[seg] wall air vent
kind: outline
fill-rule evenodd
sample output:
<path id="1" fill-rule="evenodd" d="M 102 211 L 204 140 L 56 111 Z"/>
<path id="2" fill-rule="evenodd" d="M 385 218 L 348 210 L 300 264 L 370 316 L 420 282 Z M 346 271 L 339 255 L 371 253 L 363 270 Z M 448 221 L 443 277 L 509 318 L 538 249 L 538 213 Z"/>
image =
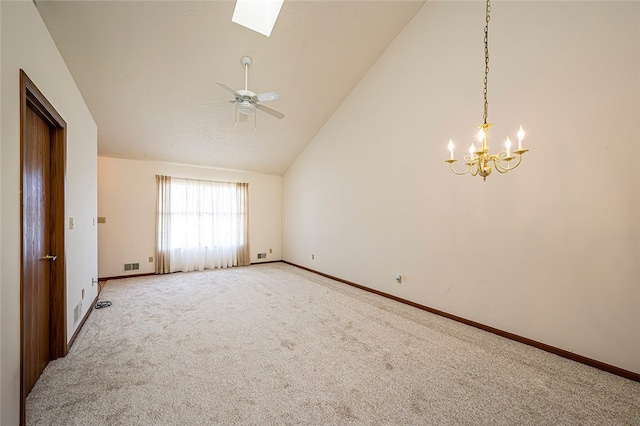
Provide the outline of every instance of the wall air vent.
<path id="1" fill-rule="evenodd" d="M 80 301 L 74 308 L 74 324 L 77 323 L 81 316 L 82 310 L 82 301 Z"/>
<path id="2" fill-rule="evenodd" d="M 266 253 L 258 253 L 257 256 L 258 259 L 266 259 L 267 255 L 266 257 Z"/>
<path id="3" fill-rule="evenodd" d="M 124 266 L 123 270 L 126 271 L 130 271 L 139 270 L 140 268 L 140 264 L 138 263 L 126 263 L 122 266 Z"/>

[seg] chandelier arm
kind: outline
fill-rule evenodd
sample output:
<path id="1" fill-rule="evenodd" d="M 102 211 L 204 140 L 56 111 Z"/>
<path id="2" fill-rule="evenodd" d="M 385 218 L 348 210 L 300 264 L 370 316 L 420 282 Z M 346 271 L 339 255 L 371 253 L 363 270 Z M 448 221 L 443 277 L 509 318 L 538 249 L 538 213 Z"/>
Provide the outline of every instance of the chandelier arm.
<path id="1" fill-rule="evenodd" d="M 504 162 L 503 155 L 503 151 L 501 151 L 496 154 L 491 156 L 491 159 L 490 159 L 493 163 L 496 170 L 500 173 L 505 173 L 510 169 L 509 165 L 510 161 L 507 161 L 506 167 L 501 164 Z M 505 154 L 504 154 L 505 157 L 507 155 Z"/>
<path id="2" fill-rule="evenodd" d="M 464 175 L 470 172 L 472 168 L 472 164 L 468 164 L 468 166 L 467 170 L 463 172 L 459 172 L 455 170 L 453 165 L 454 161 L 448 161 L 450 165 L 451 170 L 454 174 L 459 175 Z"/>
<path id="3" fill-rule="evenodd" d="M 522 160 L 522 154 L 520 153 L 516 164 L 512 166 L 509 166 L 510 162 L 508 161 L 506 167 L 502 166 L 503 159 L 498 155 L 494 156 L 492 159 L 495 167 L 498 172 L 503 174 L 518 167 L 520 164 Z"/>

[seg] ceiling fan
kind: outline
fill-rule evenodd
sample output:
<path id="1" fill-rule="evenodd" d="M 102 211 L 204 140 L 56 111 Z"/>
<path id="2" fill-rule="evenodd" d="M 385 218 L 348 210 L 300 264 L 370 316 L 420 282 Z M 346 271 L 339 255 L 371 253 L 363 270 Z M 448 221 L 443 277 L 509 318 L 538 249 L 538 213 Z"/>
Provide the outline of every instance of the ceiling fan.
<path id="1" fill-rule="evenodd" d="M 279 99 L 279 95 L 275 92 L 271 92 L 260 94 L 256 94 L 248 89 L 248 72 L 249 68 L 252 63 L 252 59 L 248 56 L 241 57 L 241 63 L 245 69 L 245 88 L 237 91 L 224 83 L 218 82 L 217 84 L 234 95 L 235 99 L 223 102 L 235 103 L 236 121 L 246 121 L 247 117 L 255 112 L 256 109 L 264 112 L 279 119 L 284 118 L 284 114 L 266 106 L 261 103 Z"/>

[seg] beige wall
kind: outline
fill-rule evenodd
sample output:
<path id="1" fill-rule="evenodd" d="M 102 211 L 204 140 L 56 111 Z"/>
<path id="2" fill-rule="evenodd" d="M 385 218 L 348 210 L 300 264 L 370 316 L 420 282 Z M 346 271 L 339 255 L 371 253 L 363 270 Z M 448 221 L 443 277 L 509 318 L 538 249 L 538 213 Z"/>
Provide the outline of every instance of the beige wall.
<path id="1" fill-rule="evenodd" d="M 486 179 L 453 175 L 445 162 L 449 137 L 457 141 L 457 158 L 463 156 L 481 123 L 483 62 L 482 39 L 484 5 L 480 2 L 427 2 L 283 176 L 283 259 L 640 374 L 640 285 L 640 179 L 638 174 L 640 106 L 640 2 L 494 2 L 491 25 L 489 96 L 490 143 L 494 149 L 510 134 L 512 141 L 520 123 L 529 131 L 525 142 L 531 150 L 518 170 Z M 402 284 L 394 282 L 396 272 L 404 276 Z"/>
<path id="2" fill-rule="evenodd" d="M 0 290 L 1 336 L 0 340 L 1 414 L 0 424 L 5 425 L 17 425 L 19 420 L 19 386 L 20 364 L 19 360 L 20 300 L 20 187 L 19 72 L 22 68 L 48 99 L 67 123 L 67 151 L 65 219 L 74 218 L 74 229 L 65 231 L 67 284 L 67 338 L 71 338 L 78 325 L 73 318 L 73 309 L 81 301 L 82 288 L 86 292 L 83 304 L 83 314 L 87 312 L 97 293 L 97 287 L 92 284 L 92 279 L 97 277 L 97 228 L 93 223 L 97 210 L 97 127 L 32 1 L 7 2 L 3 0 L 0 4 L 1 16 L 1 96 L 0 197 L 1 273 Z"/>
<path id="3" fill-rule="evenodd" d="M 250 237 L 251 263 L 281 259 L 281 177 L 248 172 L 231 171 L 147 161 L 125 160 L 99 156 L 99 216 L 106 218 L 106 223 L 99 225 L 99 264 L 98 268 L 100 277 L 111 277 L 132 274 L 123 270 L 123 263 L 140 263 L 140 270 L 134 273 L 154 273 L 154 262 L 148 262 L 148 256 L 154 256 L 155 244 L 156 174 L 162 174 L 171 176 L 226 181 L 249 182 Z M 267 258 L 258 260 L 256 255 L 260 253 L 267 253 Z"/>

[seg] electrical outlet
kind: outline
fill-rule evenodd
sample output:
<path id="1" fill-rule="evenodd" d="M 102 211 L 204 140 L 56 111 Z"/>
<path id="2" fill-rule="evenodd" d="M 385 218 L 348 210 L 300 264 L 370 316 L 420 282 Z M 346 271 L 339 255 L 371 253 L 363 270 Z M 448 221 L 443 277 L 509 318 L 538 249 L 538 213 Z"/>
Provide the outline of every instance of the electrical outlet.
<path id="1" fill-rule="evenodd" d="M 315 260 L 315 256 L 313 253 L 311 256 L 312 261 L 313 260 Z"/>
<path id="2" fill-rule="evenodd" d="M 148 258 L 148 262 L 151 263 L 155 262 L 154 261 L 154 257 L 153 256 L 149 256 Z"/>
<path id="3" fill-rule="evenodd" d="M 71 217 L 69 217 L 69 230 L 73 230 L 74 226 L 74 219 Z"/>
<path id="4" fill-rule="evenodd" d="M 272 253 L 272 249 L 270 247 L 269 251 L 270 255 Z"/>
<path id="5" fill-rule="evenodd" d="M 102 224 L 106 223 L 106 217 L 98 217 L 97 219 L 97 223 L 102 223 Z"/>

